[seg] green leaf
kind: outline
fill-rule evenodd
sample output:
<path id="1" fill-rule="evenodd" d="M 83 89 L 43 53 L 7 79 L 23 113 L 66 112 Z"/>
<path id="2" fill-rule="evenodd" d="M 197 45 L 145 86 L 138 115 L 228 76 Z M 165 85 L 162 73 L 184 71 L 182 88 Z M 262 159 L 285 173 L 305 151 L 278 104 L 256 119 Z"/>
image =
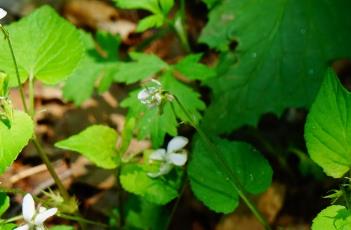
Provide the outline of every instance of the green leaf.
<path id="1" fill-rule="evenodd" d="M 138 133 L 138 138 L 140 139 L 151 138 L 154 149 L 162 145 L 166 134 L 167 133 L 172 136 L 177 136 L 177 128 L 178 124 L 170 104 L 168 102 L 164 107 L 162 113 L 156 108 L 149 108 L 141 103 L 138 99 L 137 95 L 140 90 L 135 90 L 129 94 L 128 98 L 121 102 L 121 107 L 128 108 L 128 118 L 136 118 L 136 126 L 135 128 Z"/>
<path id="2" fill-rule="evenodd" d="M 164 177 L 156 178 L 150 178 L 147 174 L 143 169 L 142 165 L 132 164 L 128 164 L 123 167 L 121 173 L 120 178 L 123 188 L 129 192 L 140 196 L 151 202 L 156 204 L 163 205 L 169 202 L 178 196 L 178 190 L 181 184 L 181 170 L 174 170 L 169 174 Z"/>
<path id="3" fill-rule="evenodd" d="M 114 76 L 118 69 L 118 53 L 120 42 L 120 38 L 104 32 L 98 32 L 96 36 L 97 41 L 102 50 L 105 52 L 106 56 L 102 57 L 95 49 L 95 42 L 91 35 L 85 32 L 81 31 L 81 39 L 84 43 L 85 53 L 83 58 L 76 69 L 68 78 L 65 84 L 63 91 L 64 99 L 73 101 L 78 106 L 92 96 L 95 87 L 97 84 L 99 93 L 106 91 L 113 82 Z"/>
<path id="4" fill-rule="evenodd" d="M 48 84 L 54 84 L 64 79 L 74 70 L 81 58 L 83 49 L 78 30 L 71 24 L 59 16 L 54 9 L 48 6 L 43 6 L 28 16 L 6 27 L 9 33 L 18 64 L 21 78 L 24 82 L 29 76 L 33 76 L 41 81 Z M 10 85 L 16 87 L 17 83 L 16 77 L 10 52 L 7 43 L 3 41 L 0 44 L 0 65 L 2 69 L 10 75 Z"/>
<path id="5" fill-rule="evenodd" d="M 147 10 L 155 14 L 159 14 L 163 12 L 160 11 L 159 3 L 159 0 L 132 0 L 134 1 L 126 0 L 114 0 L 118 7 L 125 9 L 142 9 Z"/>
<path id="6" fill-rule="evenodd" d="M 158 27 L 162 26 L 162 25 L 164 21 L 164 16 L 161 14 L 156 14 L 146 17 L 139 21 L 138 26 L 137 24 L 136 32 L 142 32 L 146 30 L 154 27 Z"/>
<path id="7" fill-rule="evenodd" d="M 213 6 L 216 6 L 214 5 L 222 0 L 202 0 L 207 6 L 207 8 L 211 9 Z"/>
<path id="8" fill-rule="evenodd" d="M 227 173 L 214 155 L 215 154 L 208 146 L 208 144 L 199 138 L 196 138 L 191 160 L 188 167 L 188 171 L 191 187 L 196 197 L 211 209 L 217 212 L 230 213 L 239 205 L 239 196 L 230 181 L 230 178 Z M 246 191 L 253 194 L 257 194 L 263 192 L 270 186 L 272 178 L 272 170 L 267 160 L 255 149 L 249 144 L 242 142 L 235 142 L 217 138 L 213 143 L 216 146 L 230 170 L 238 179 Z"/>
<path id="9" fill-rule="evenodd" d="M 215 69 L 214 68 L 210 68 L 204 64 L 198 63 L 201 60 L 202 54 L 193 54 L 187 56 L 178 62 L 174 67 L 174 69 L 191 80 L 201 80 L 203 81 L 216 75 Z"/>
<path id="10" fill-rule="evenodd" d="M 133 62 L 125 63 L 120 63 L 118 71 L 115 76 L 115 81 L 119 82 L 123 82 L 129 84 L 151 77 L 163 69 L 167 67 L 167 63 L 163 62 L 160 58 L 155 55 L 151 54 L 135 53 L 130 53 L 130 57 L 132 58 Z"/>
<path id="11" fill-rule="evenodd" d="M 13 114 L 13 120 L 11 124 L 11 128 L 9 128 L 0 121 L 0 175 L 6 170 L 6 168 L 10 166 L 17 157 L 22 150 L 28 143 L 32 136 L 34 127 L 31 119 L 26 113 L 16 110 Z"/>
<path id="12" fill-rule="evenodd" d="M 170 11 L 174 5 L 174 0 L 159 0 L 160 6 L 164 15 L 167 15 Z"/>
<path id="13" fill-rule="evenodd" d="M 200 94 L 192 89 L 186 85 L 176 80 L 170 73 L 166 73 L 161 77 L 160 81 L 165 90 L 170 92 L 172 95 L 176 96 L 181 103 L 184 107 L 187 112 L 192 116 L 192 120 L 199 121 L 201 117 L 200 111 L 205 109 L 205 103 L 200 100 Z M 174 101 L 173 103 L 175 110 L 176 116 L 183 121 L 189 121 L 189 119 L 184 113 L 179 104 Z"/>
<path id="14" fill-rule="evenodd" d="M 0 223 L 0 229 L 3 230 L 12 230 L 17 226 L 14 224 L 10 224 L 12 223 L 8 224 L 4 224 Z"/>
<path id="15" fill-rule="evenodd" d="M 2 216 L 9 207 L 10 205 L 10 200 L 8 196 L 7 197 L 6 193 L 0 192 L 0 217 Z"/>
<path id="16" fill-rule="evenodd" d="M 94 125 L 87 128 L 78 134 L 70 137 L 55 144 L 56 147 L 69 150 L 78 152 L 87 157 L 91 161 L 100 167 L 108 169 L 116 168 L 119 164 L 119 160 L 117 157 L 117 153 L 115 147 L 117 140 L 117 134 L 115 130 L 106 126 L 100 125 Z"/>
<path id="17" fill-rule="evenodd" d="M 345 207 L 340 205 L 332 205 L 321 211 L 313 221 L 312 228 L 312 230 L 327 230 L 325 229 L 332 230 L 351 230 L 351 214 L 349 210 Z"/>
<path id="18" fill-rule="evenodd" d="M 347 0 L 332 1 L 324 0 L 299 1 L 285 0 L 224 0 L 213 8 L 209 15 L 209 22 L 203 31 L 200 40 L 213 48 L 227 52 L 233 41 L 239 42 L 234 53 L 230 52 L 222 56 L 217 78 L 213 78 L 207 83 L 213 91 L 213 101 L 204 117 L 204 127 L 217 133 L 227 133 L 245 124 L 256 125 L 261 115 L 265 113 L 272 112 L 279 115 L 286 107 L 295 107 L 310 106 L 320 86 L 323 74 L 331 61 L 338 58 L 351 58 L 351 32 L 351 22 L 348 10 L 351 6 L 351 1 Z"/>
<path id="19" fill-rule="evenodd" d="M 315 101 L 310 110 L 305 127 L 305 137 L 308 151 L 313 161 L 314 161 L 321 166 L 326 174 L 335 178 L 341 178 L 346 172 L 350 170 L 351 164 L 351 124 L 347 121 L 351 120 L 351 95 L 341 84 L 332 70 L 328 70 L 327 74 Z"/>
<path id="20" fill-rule="evenodd" d="M 132 227 L 140 229 L 165 230 L 166 225 L 168 216 L 168 212 L 163 206 L 157 205 L 142 198 L 138 196 L 130 195 L 129 196 L 124 208 L 126 216 L 125 217 L 127 227 Z"/>
<path id="21" fill-rule="evenodd" d="M 101 70 L 101 66 L 97 62 L 93 56 L 89 52 L 95 50 L 95 46 L 94 41 L 90 34 L 80 31 L 80 36 L 85 48 L 85 53 L 81 61 L 77 67 L 74 72 L 72 72 L 65 83 L 63 90 L 63 95 L 66 100 L 72 100 L 76 105 L 80 105 L 91 96 L 94 90 L 94 86 L 97 79 Z"/>

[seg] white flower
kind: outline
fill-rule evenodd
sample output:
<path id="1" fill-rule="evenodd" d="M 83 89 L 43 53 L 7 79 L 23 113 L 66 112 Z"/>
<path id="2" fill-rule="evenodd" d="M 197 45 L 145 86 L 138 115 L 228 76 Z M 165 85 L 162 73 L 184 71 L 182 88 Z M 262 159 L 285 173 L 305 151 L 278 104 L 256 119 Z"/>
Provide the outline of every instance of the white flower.
<path id="1" fill-rule="evenodd" d="M 160 105 L 162 101 L 162 91 L 159 89 L 161 88 L 153 87 L 147 87 L 139 92 L 138 94 L 138 98 L 142 104 L 144 104 L 148 106 L 149 107 L 154 107 Z"/>
<path id="2" fill-rule="evenodd" d="M 0 8 L 0 20 L 4 18 L 7 14 L 7 11 L 3 10 L 5 9 Z"/>
<path id="3" fill-rule="evenodd" d="M 167 147 L 167 151 L 164 149 L 159 149 L 150 154 L 149 161 L 150 159 L 151 163 L 154 161 L 159 161 L 161 164 L 158 172 L 152 172 L 148 173 L 148 176 L 153 177 L 158 177 L 169 173 L 174 166 L 184 166 L 187 160 L 187 155 L 186 150 L 183 149 L 188 142 L 187 138 L 180 136 L 176 136 L 178 137 L 174 137 L 168 144 Z"/>
<path id="4" fill-rule="evenodd" d="M 36 211 L 35 204 L 33 198 L 30 194 L 26 194 L 23 199 L 22 208 L 22 212 L 23 218 L 26 222 L 26 224 L 16 228 L 13 230 L 45 230 L 45 228 L 43 224 L 45 220 L 55 215 L 58 210 L 59 209 L 55 208 L 47 209 L 43 207 L 39 207 Z"/>

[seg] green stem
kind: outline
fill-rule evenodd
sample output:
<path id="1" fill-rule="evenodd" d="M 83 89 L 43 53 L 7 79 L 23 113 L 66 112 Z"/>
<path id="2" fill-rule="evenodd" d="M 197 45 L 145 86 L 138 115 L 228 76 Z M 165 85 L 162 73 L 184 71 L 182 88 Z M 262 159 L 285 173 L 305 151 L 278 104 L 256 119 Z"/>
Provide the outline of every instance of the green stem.
<path id="1" fill-rule="evenodd" d="M 118 229 L 122 229 L 124 225 L 124 212 L 122 190 L 123 192 L 122 186 L 120 180 L 121 166 L 117 168 L 117 185 L 117 189 L 118 207 L 119 216 L 118 225 Z"/>
<path id="2" fill-rule="evenodd" d="M 7 223 L 14 222 L 23 218 L 23 216 L 21 215 L 16 216 L 5 220 L 3 220 L 5 221 L 1 223 Z"/>
<path id="3" fill-rule="evenodd" d="M 265 228 L 265 229 L 270 230 L 271 228 L 264 216 L 262 215 L 255 205 L 249 198 L 246 193 L 238 178 L 237 177 L 232 171 L 227 164 L 225 158 L 224 160 L 221 154 L 220 155 L 220 151 L 217 147 L 210 139 L 205 133 L 194 121 L 192 117 L 185 108 L 176 96 L 175 99 L 178 104 L 186 116 L 189 120 L 190 123 L 195 129 L 199 134 L 200 136 L 205 142 L 210 151 L 214 154 L 215 159 L 223 168 L 230 179 L 229 181 L 234 189 L 245 203 L 251 211 Z"/>
<path id="4" fill-rule="evenodd" d="M 59 214 L 58 215 L 58 216 L 64 219 L 71 220 L 72 220 L 85 223 L 94 225 L 99 226 L 106 228 L 110 227 L 109 226 L 105 224 L 89 220 L 85 219 L 80 217 L 67 215 L 61 213 Z"/>
<path id="5" fill-rule="evenodd" d="M 191 48 L 188 40 L 188 36 L 186 28 L 186 15 L 185 0 L 180 0 L 180 3 L 179 16 L 176 16 L 175 20 L 173 25 L 176 32 L 186 52 L 191 52 Z"/>
<path id="6" fill-rule="evenodd" d="M 33 120 L 34 118 L 34 106 L 35 102 L 34 97 L 34 76 L 31 74 L 29 77 L 29 114 L 32 118 Z"/>
<path id="7" fill-rule="evenodd" d="M 67 201 L 71 198 L 70 197 L 62 182 L 57 174 L 48 157 L 40 142 L 37 138 L 35 134 L 34 133 L 32 140 L 33 143 L 40 157 L 47 167 L 48 170 L 50 174 L 54 180 L 61 194 L 65 201 Z"/>
<path id="8" fill-rule="evenodd" d="M 170 215 L 167 221 L 167 223 L 165 229 L 166 230 L 170 228 L 170 225 L 174 215 L 179 205 L 181 199 L 185 191 L 186 185 L 187 185 L 187 181 L 185 181 L 179 196 L 178 197 L 173 207 L 172 208 Z"/>
<path id="9" fill-rule="evenodd" d="M 3 34 L 4 34 L 5 40 L 7 40 L 11 55 L 14 64 L 16 75 L 17 81 L 19 89 L 22 102 L 24 110 L 24 111 L 28 112 L 28 109 L 26 103 L 23 89 L 21 86 L 21 81 L 20 77 L 17 63 L 13 48 L 9 34 L 7 30 L 0 24 L 0 27 Z"/>

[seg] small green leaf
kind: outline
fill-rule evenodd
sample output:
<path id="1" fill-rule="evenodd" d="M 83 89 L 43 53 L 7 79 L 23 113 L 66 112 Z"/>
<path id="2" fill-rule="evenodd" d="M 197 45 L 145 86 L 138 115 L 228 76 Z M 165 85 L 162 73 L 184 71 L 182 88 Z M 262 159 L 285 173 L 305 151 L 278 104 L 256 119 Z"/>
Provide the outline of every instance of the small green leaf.
<path id="1" fill-rule="evenodd" d="M 202 54 L 193 54 L 187 56 L 181 60 L 174 66 L 175 70 L 179 72 L 186 77 L 191 80 L 201 80 L 203 81 L 216 75 L 216 72 L 214 68 L 210 68 L 207 66 L 198 62 L 201 60 Z"/>
<path id="2" fill-rule="evenodd" d="M 329 70 L 326 75 L 316 99 L 312 106 L 308 116 L 305 128 L 305 137 L 308 151 L 312 159 L 321 166 L 326 174 L 335 178 L 341 178 L 346 172 L 350 170 L 351 164 L 351 123 L 347 122 L 351 119 L 351 95 L 341 84 L 332 70 Z"/>
<path id="3" fill-rule="evenodd" d="M 140 196 L 151 202 L 156 204 L 163 205 L 169 202 L 178 196 L 178 190 L 180 186 L 181 182 L 181 170 L 174 170 L 169 174 L 164 177 L 156 178 L 150 178 L 147 174 L 143 169 L 142 165 L 132 164 L 128 164 L 123 167 L 120 177 L 121 183 L 124 189 L 132 193 Z"/>
<path id="4" fill-rule="evenodd" d="M 155 14 L 160 14 L 161 12 L 159 6 L 159 0 L 132 0 L 134 1 L 128 0 L 114 0 L 118 7 L 125 9 L 142 9 L 147 10 Z"/>
<path id="5" fill-rule="evenodd" d="M 10 205 L 10 200 L 8 196 L 7 197 L 6 193 L 0 192 L 0 217 L 2 216 L 9 207 Z"/>
<path id="6" fill-rule="evenodd" d="M 139 21 L 138 26 L 137 24 L 136 32 L 142 32 L 146 30 L 154 27 L 158 27 L 162 26 L 162 25 L 164 21 L 164 16 L 160 14 L 155 14 L 146 17 Z"/>
<path id="7" fill-rule="evenodd" d="M 332 205 L 321 211 L 313 221 L 312 228 L 312 230 L 351 230 L 351 213 L 346 207 L 339 205 Z"/>
<path id="8" fill-rule="evenodd" d="M 11 39 L 19 68 L 19 72 L 23 82 L 30 76 L 33 76 L 45 83 L 50 84 L 54 84 L 64 79 L 74 70 L 81 58 L 83 52 L 83 48 L 78 31 L 74 26 L 59 16 L 54 9 L 48 6 L 43 6 L 28 16 L 6 27 L 9 32 L 10 39 Z M 0 65 L 2 69 L 10 75 L 10 86 L 16 86 L 17 82 L 13 64 L 8 46 L 3 40 L 0 44 Z"/>
<path id="9" fill-rule="evenodd" d="M 117 134 L 115 130 L 106 126 L 100 125 L 94 125 L 87 128 L 78 134 L 56 143 L 55 146 L 60 148 L 78 152 L 87 157 L 87 158 L 98 166 L 103 168 L 110 169 L 115 168 L 119 165 L 119 161 L 115 147 L 117 140 Z"/>
<path id="10" fill-rule="evenodd" d="M 239 196 L 230 181 L 230 178 L 222 165 L 219 163 L 212 150 L 208 148 L 208 144 L 199 138 L 197 137 L 188 169 L 191 187 L 197 198 L 203 202 L 207 206 L 211 209 L 217 212 L 230 213 L 239 205 Z M 267 160 L 255 149 L 250 145 L 246 143 L 229 141 L 217 138 L 213 143 L 217 148 L 222 156 L 232 174 L 236 176 L 246 191 L 253 194 L 257 194 L 263 192 L 270 186 L 272 178 L 272 170 Z"/>
<path id="11" fill-rule="evenodd" d="M 123 82 L 129 84 L 151 77 L 167 66 L 167 63 L 163 62 L 160 58 L 155 55 L 151 54 L 135 53 L 130 53 L 130 57 L 132 58 L 133 62 L 125 63 L 120 63 L 118 71 L 115 76 L 115 80 L 118 82 Z"/>
<path id="12" fill-rule="evenodd" d="M 11 128 L 9 128 L 0 121 L 0 175 L 6 170 L 6 168 L 10 166 L 17 157 L 22 150 L 28 143 L 32 136 L 34 127 L 31 119 L 26 113 L 19 111 L 14 111 L 13 116 L 13 120 L 11 124 Z"/>
<path id="13" fill-rule="evenodd" d="M 164 15 L 167 15 L 170 11 L 174 5 L 174 0 L 159 0 L 160 6 Z"/>

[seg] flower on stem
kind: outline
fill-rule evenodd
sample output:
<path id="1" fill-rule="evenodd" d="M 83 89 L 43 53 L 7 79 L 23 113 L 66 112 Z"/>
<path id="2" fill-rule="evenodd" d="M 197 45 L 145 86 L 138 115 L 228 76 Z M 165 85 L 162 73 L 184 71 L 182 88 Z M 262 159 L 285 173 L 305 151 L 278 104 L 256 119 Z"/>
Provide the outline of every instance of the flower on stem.
<path id="1" fill-rule="evenodd" d="M 168 174 L 174 166 L 184 166 L 187 160 L 187 153 L 185 149 L 184 148 L 188 142 L 187 138 L 180 136 L 176 136 L 178 137 L 175 137 L 169 142 L 167 146 L 167 150 L 163 149 L 159 149 L 150 154 L 149 159 L 150 163 L 157 162 L 161 163 L 160 164 L 159 171 L 157 172 L 150 172 L 149 171 L 148 176 L 155 178 L 164 175 Z"/>
<path id="2" fill-rule="evenodd" d="M 4 18 L 7 14 L 7 11 L 3 10 L 5 9 L 0 8 L 0 20 Z"/>
<path id="3" fill-rule="evenodd" d="M 137 96 L 141 103 L 146 105 L 150 108 L 156 107 L 161 105 L 165 101 L 169 101 L 173 100 L 173 96 L 169 93 L 165 91 L 164 90 L 160 82 L 156 80 L 152 79 L 151 81 L 156 84 L 153 86 L 146 87 L 139 92 Z"/>
<path id="4" fill-rule="evenodd" d="M 23 199 L 22 208 L 22 212 L 23 218 L 26 222 L 26 224 L 16 228 L 13 230 L 45 230 L 44 224 L 43 224 L 45 220 L 55 215 L 58 210 L 57 208 L 53 208 L 47 209 L 43 207 L 38 207 L 38 209 L 35 208 L 35 203 L 32 196 L 30 194 L 26 194 Z"/>

